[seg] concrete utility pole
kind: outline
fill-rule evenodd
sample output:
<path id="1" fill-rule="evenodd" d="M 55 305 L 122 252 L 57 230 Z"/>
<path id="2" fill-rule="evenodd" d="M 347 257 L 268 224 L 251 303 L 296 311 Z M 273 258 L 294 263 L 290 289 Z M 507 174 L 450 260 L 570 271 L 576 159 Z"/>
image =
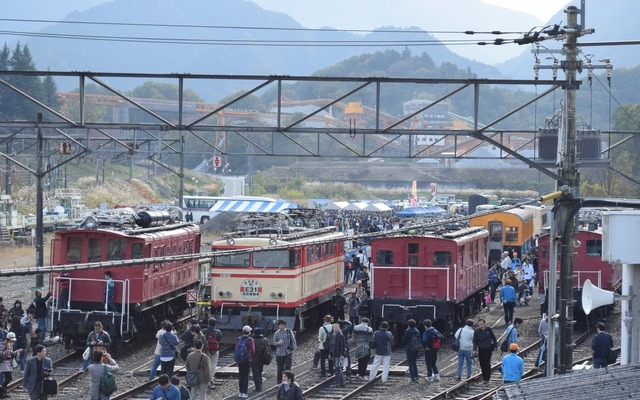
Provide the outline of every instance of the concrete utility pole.
<path id="1" fill-rule="evenodd" d="M 36 191 L 36 234 L 36 267 L 41 268 L 44 264 L 44 239 L 43 216 L 44 201 L 43 200 L 43 179 L 45 175 L 43 165 L 43 141 L 42 128 L 37 126 L 37 169 L 36 178 L 37 182 Z M 43 274 L 37 274 L 36 278 L 35 287 L 41 287 L 44 285 L 44 278 Z M 43 116 L 42 113 L 37 113 L 37 120 L 40 124 L 43 120 Z"/>
<path id="2" fill-rule="evenodd" d="M 558 182 L 558 189 L 564 185 L 568 185 L 571 191 L 569 195 L 563 197 L 556 204 L 557 208 L 554 221 L 556 228 L 557 236 L 551 240 L 558 240 L 560 252 L 560 283 L 559 302 L 560 320 L 558 370 L 560 374 L 571 372 L 573 351 L 572 345 L 573 335 L 573 307 L 574 303 L 573 284 L 573 259 L 576 218 L 579 204 L 576 198 L 579 196 L 579 174 L 576 168 L 576 92 L 578 88 L 576 81 L 577 72 L 581 69 L 581 62 L 578 58 L 577 38 L 582 34 L 581 29 L 577 22 L 578 9 L 574 6 L 569 6 L 566 11 L 567 17 L 567 25 L 565 30 L 566 44 L 566 58 L 561 64 L 566 76 L 565 83 L 566 108 L 563 114 L 563 129 L 564 157 L 558 173 L 564 182 Z M 554 314 L 555 310 L 548 310 L 550 316 Z M 553 332 L 553 321 L 548 329 Z M 556 286 L 552 284 L 552 290 Z"/>

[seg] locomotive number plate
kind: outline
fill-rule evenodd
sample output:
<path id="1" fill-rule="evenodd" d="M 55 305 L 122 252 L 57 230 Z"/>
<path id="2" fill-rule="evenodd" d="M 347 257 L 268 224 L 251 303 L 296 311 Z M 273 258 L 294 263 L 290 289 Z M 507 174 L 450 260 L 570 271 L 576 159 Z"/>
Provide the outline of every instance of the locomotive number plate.
<path id="1" fill-rule="evenodd" d="M 255 300 L 259 298 L 262 291 L 262 287 L 259 281 L 255 279 L 245 279 L 242 283 L 240 289 L 241 293 L 243 297 L 249 300 Z"/>

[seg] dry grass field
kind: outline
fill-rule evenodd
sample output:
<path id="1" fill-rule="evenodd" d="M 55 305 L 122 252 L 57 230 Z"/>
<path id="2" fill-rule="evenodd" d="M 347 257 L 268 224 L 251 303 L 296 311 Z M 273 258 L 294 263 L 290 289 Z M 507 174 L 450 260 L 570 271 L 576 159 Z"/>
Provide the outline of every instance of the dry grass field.
<path id="1" fill-rule="evenodd" d="M 28 244 L 8 243 L 0 243 L 0 250 L 1 258 L 0 265 L 0 269 L 9 269 L 29 267 L 35 266 L 36 253 L 35 250 L 35 245 Z M 44 255 L 44 264 L 49 265 L 50 247 L 49 238 L 45 236 Z"/>

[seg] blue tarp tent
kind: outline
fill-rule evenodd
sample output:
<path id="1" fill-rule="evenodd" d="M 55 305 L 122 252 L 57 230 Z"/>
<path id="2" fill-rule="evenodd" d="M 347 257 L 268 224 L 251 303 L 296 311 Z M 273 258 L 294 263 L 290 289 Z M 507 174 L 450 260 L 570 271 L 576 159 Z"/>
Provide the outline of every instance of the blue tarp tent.
<path id="1" fill-rule="evenodd" d="M 274 202 L 262 201 L 225 200 L 217 203 L 210 209 L 210 215 L 214 216 L 221 212 L 279 212 L 288 208 L 298 208 L 298 204 L 279 201 Z"/>
<path id="2" fill-rule="evenodd" d="M 437 206 L 430 206 L 426 207 L 417 207 L 407 208 L 402 210 L 395 213 L 396 216 L 403 217 L 410 217 L 429 216 L 433 216 L 443 214 L 447 212 L 445 210 Z"/>

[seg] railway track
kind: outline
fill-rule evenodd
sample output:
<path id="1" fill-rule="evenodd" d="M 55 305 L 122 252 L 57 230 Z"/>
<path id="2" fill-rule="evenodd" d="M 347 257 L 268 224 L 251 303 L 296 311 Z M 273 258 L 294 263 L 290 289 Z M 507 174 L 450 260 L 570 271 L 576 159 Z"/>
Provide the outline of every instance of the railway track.
<path id="1" fill-rule="evenodd" d="M 499 362 L 492 365 L 492 378 L 489 384 L 484 384 L 482 374 L 478 373 L 467 380 L 458 383 L 428 398 L 432 400 L 458 399 L 471 400 L 488 400 L 493 398 L 493 395 L 503 388 L 500 371 L 503 363 Z M 522 379 L 534 379 L 544 376 L 535 365 L 535 363 L 539 350 L 543 340 L 539 339 L 519 351 L 518 355 L 524 359 L 525 369 Z M 580 349 L 585 341 L 590 337 L 592 331 L 586 331 L 576 336 L 573 343 L 576 349 Z M 574 361 L 574 365 L 578 365 L 590 359 L 583 359 Z"/>
<path id="2" fill-rule="evenodd" d="M 138 399 L 142 399 L 149 400 L 154 387 L 158 384 L 158 376 L 154 379 L 134 386 L 124 391 L 119 391 L 111 396 L 111 400 Z M 220 351 L 218 366 L 216 370 L 216 377 L 223 376 L 237 376 L 237 368 L 235 363 L 233 349 L 229 347 L 223 347 Z M 149 376 L 149 371 L 148 369 L 153 359 L 152 357 L 134 368 L 131 373 L 135 375 Z M 186 370 L 183 364 L 177 364 L 174 369 L 174 375 L 182 376 L 186 375 Z"/>
<path id="3" fill-rule="evenodd" d="M 78 366 L 81 359 L 79 358 L 80 352 L 74 351 L 62 357 L 52 361 L 54 370 L 52 376 L 58 383 L 59 387 L 58 396 L 65 397 L 65 393 L 84 372 L 78 372 Z M 22 378 L 12 380 L 7 387 L 7 392 L 11 397 L 13 399 L 29 399 L 29 395 L 22 386 L 23 380 Z"/>

